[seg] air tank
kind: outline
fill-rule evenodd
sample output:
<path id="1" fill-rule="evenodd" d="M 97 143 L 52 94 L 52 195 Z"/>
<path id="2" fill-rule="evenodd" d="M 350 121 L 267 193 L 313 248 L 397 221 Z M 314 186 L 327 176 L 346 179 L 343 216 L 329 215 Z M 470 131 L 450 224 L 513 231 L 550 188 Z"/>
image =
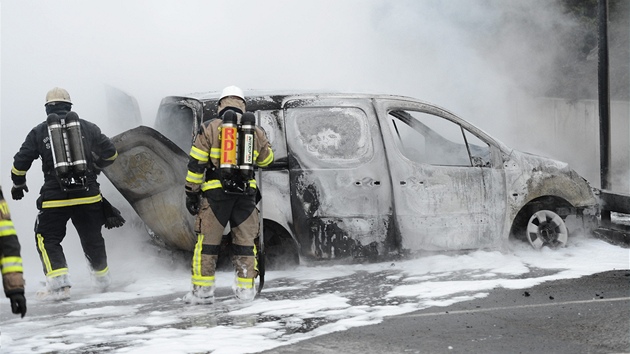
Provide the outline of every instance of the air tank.
<path id="1" fill-rule="evenodd" d="M 87 163 L 82 140 L 82 136 L 79 118 L 76 112 L 71 111 L 65 117 L 66 132 L 69 148 L 70 156 L 69 160 L 73 170 L 78 174 L 84 174 L 87 169 Z"/>
<path id="2" fill-rule="evenodd" d="M 56 113 L 50 113 L 46 119 L 53 157 L 54 167 L 58 177 L 63 178 L 67 177 L 70 172 L 71 164 L 68 159 L 67 140 L 63 125 L 62 124 L 61 119 Z"/>
<path id="3" fill-rule="evenodd" d="M 220 164 L 221 174 L 224 179 L 228 179 L 232 176 L 236 174 L 237 170 L 237 115 L 232 111 L 228 111 L 222 116 L 223 122 L 221 126 L 221 133 Z"/>
<path id="4" fill-rule="evenodd" d="M 238 136 L 238 164 L 243 180 L 248 181 L 254 177 L 254 163 L 255 135 L 255 118 L 254 114 L 250 112 L 245 112 L 241 118 L 241 127 Z"/>

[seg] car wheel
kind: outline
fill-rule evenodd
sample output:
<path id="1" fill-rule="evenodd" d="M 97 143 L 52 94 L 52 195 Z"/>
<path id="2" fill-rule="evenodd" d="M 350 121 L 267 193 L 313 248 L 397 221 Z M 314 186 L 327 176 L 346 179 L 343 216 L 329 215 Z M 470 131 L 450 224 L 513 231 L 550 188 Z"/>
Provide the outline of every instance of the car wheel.
<path id="1" fill-rule="evenodd" d="M 548 210 L 539 210 L 530 217 L 527 225 L 526 236 L 531 246 L 536 249 L 540 249 L 545 246 L 552 248 L 562 247 L 566 244 L 568 237 L 568 231 L 564 221 L 559 215 L 552 211 Z"/>

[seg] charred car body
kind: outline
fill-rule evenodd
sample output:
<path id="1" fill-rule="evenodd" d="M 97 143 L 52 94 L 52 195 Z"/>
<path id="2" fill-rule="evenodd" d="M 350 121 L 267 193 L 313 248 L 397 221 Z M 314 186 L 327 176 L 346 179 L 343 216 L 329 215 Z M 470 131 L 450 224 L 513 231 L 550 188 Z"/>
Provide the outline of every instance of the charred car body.
<path id="1" fill-rule="evenodd" d="M 409 97 L 357 94 L 247 95 L 247 110 L 255 113 L 258 122 L 266 131 L 275 153 L 275 163 L 256 173 L 263 198 L 261 203 L 264 243 L 269 261 L 308 259 L 377 258 L 422 251 L 501 248 L 509 238 L 521 239 L 535 247 L 560 246 L 566 243 L 570 232 L 581 229 L 587 232 L 597 226 L 598 201 L 589 184 L 565 163 L 516 151 L 445 109 Z M 164 246 L 186 251 L 192 250 L 196 239 L 193 229 L 193 219 L 186 210 L 183 189 L 189 150 L 200 123 L 215 117 L 218 94 L 199 94 L 187 96 L 170 96 L 162 100 L 154 128 L 140 126 L 113 137 L 119 153 L 118 161 L 104 172 Z"/>

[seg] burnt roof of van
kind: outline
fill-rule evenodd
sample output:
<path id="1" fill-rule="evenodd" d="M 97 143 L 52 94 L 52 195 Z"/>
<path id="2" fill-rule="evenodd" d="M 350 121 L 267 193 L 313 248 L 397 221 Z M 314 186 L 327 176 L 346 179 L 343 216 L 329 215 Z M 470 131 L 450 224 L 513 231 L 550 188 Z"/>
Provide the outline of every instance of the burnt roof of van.
<path id="1" fill-rule="evenodd" d="M 417 100 L 407 96 L 380 94 L 352 93 L 328 92 L 299 92 L 257 91 L 252 90 L 244 92 L 248 111 L 279 109 L 282 107 L 283 103 L 289 100 L 333 98 L 365 98 L 369 99 L 380 98 L 392 98 L 417 101 Z M 162 103 L 170 103 L 184 99 L 193 99 L 202 103 L 205 110 L 211 110 L 216 107 L 220 92 L 216 91 L 209 92 L 193 93 L 180 96 L 169 96 L 164 98 Z"/>
<path id="2" fill-rule="evenodd" d="M 325 92 L 304 92 L 294 91 L 288 92 L 244 90 L 247 107 L 247 111 L 253 112 L 259 110 L 273 110 L 282 109 L 283 105 L 288 101 L 296 101 L 301 100 L 308 101 L 328 98 L 333 99 L 388 99 L 417 102 L 436 107 L 455 116 L 455 114 L 445 109 L 424 101 L 407 96 L 387 94 L 349 93 L 333 92 L 329 91 Z M 181 104 L 183 100 L 194 100 L 202 104 L 202 110 L 203 120 L 211 119 L 216 114 L 217 102 L 221 92 L 213 92 L 193 93 L 181 96 L 168 96 L 162 99 L 161 105 Z M 475 125 L 474 129 L 480 132 L 496 142 L 500 145 L 502 150 L 508 151 L 512 149 L 496 139 Z"/>

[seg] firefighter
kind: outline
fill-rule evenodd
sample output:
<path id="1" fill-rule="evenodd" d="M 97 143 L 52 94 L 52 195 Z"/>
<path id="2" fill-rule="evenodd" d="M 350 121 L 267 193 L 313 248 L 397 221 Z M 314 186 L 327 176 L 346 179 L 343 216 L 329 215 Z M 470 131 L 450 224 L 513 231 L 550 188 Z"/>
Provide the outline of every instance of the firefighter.
<path id="1" fill-rule="evenodd" d="M 214 302 L 215 272 L 223 233 L 229 221 L 232 235 L 231 246 L 232 262 L 235 268 L 235 281 L 232 288 L 237 299 L 242 302 L 252 301 L 256 294 L 254 281 L 257 275 L 256 252 L 254 241 L 259 231 L 259 212 L 257 208 L 257 188 L 253 173 L 254 164 L 260 167 L 265 167 L 272 163 L 274 155 L 264 130 L 256 125 L 253 114 L 246 111 L 245 99 L 242 90 L 235 86 L 229 86 L 222 90 L 217 109 L 218 117 L 202 124 L 190 152 L 185 188 L 187 209 L 192 215 L 196 215 L 195 228 L 197 239 L 192 258 L 192 290 L 183 299 L 188 303 L 205 304 Z M 237 126 L 242 130 L 238 138 L 246 138 L 248 129 L 253 140 L 251 164 L 236 165 L 234 147 L 237 137 L 234 130 Z M 241 154 L 246 151 L 247 143 L 241 141 L 240 150 Z"/>
<path id="2" fill-rule="evenodd" d="M 23 272 L 22 259 L 20 255 L 21 248 L 10 214 L 8 206 L 3 196 L 2 190 L 0 186 L 0 266 L 3 282 L 3 286 L 6 297 L 10 299 L 11 309 L 14 314 L 21 314 L 22 319 L 26 312 L 26 300 L 24 295 L 25 283 L 23 277 Z"/>
<path id="3" fill-rule="evenodd" d="M 38 292 L 37 296 L 42 299 L 69 299 L 71 285 L 67 263 L 61 244 L 66 234 L 67 221 L 71 220 L 80 238 L 82 247 L 90 267 L 94 284 L 100 290 L 104 292 L 111 282 L 108 266 L 105 243 L 100 230 L 108 219 L 104 212 L 108 204 L 103 202 L 97 177 L 101 169 L 113 163 L 117 156 L 117 150 L 108 137 L 104 135 L 96 124 L 80 119 L 76 113 L 71 111 L 72 105 L 71 99 L 66 89 L 55 87 L 46 94 L 45 109 L 48 119 L 31 130 L 14 158 L 11 174 L 13 185 L 11 192 L 13 200 L 20 200 L 28 190 L 26 182 L 26 174 L 35 159 L 41 158 L 44 180 L 37 203 L 38 212 L 35 228 L 37 248 L 46 278 L 46 288 Z M 118 224 L 113 226 L 120 226 L 124 220 L 121 216 Z"/>

